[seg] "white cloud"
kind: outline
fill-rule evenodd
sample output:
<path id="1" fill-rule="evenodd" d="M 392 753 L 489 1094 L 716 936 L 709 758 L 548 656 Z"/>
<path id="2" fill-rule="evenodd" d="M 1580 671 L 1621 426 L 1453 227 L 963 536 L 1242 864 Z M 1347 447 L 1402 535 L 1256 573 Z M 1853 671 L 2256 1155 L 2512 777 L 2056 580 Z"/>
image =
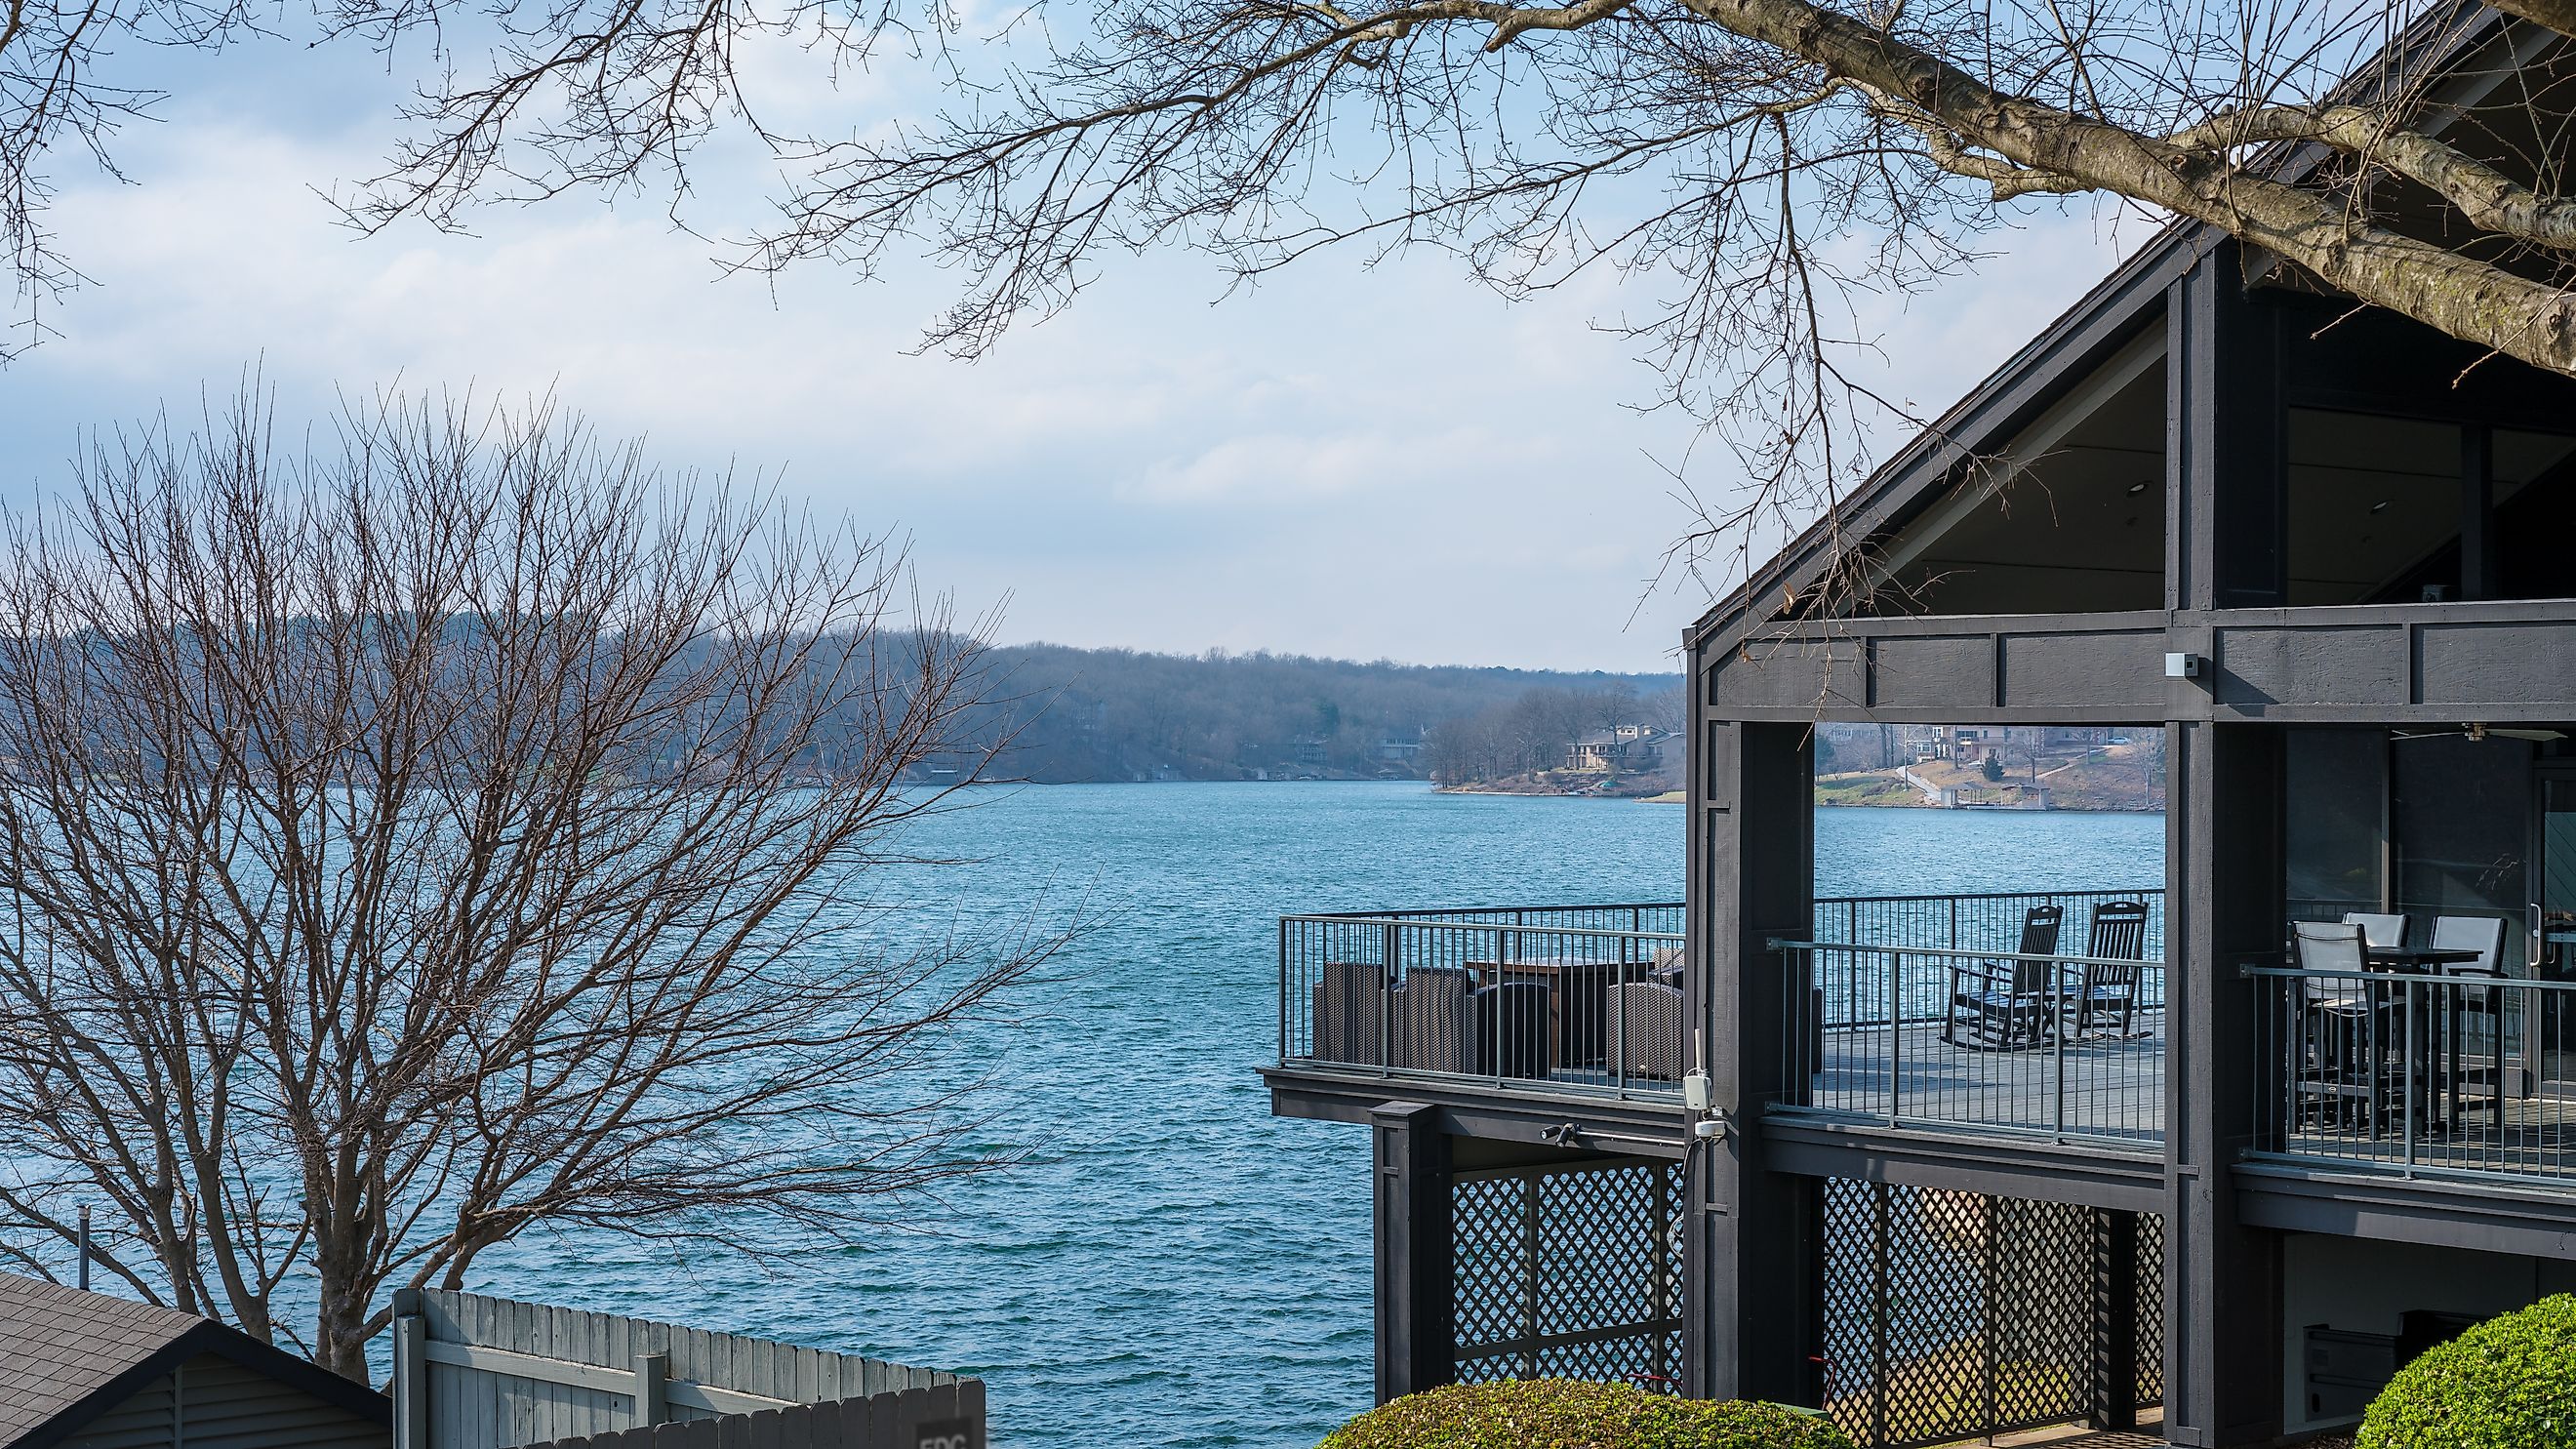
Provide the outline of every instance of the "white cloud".
<path id="1" fill-rule="evenodd" d="M 655 206 L 578 200 L 477 215 L 480 237 L 441 237 L 417 227 L 352 238 L 311 188 L 370 170 L 388 134 L 373 120 L 331 126 L 246 103 L 237 85 L 163 129 L 129 136 L 122 157 L 142 184 L 71 186 L 54 220 L 97 283 L 55 317 L 67 335 L 11 369 L 0 392 L 0 480 L 60 482 L 73 431 L 223 390 L 257 358 L 289 417 L 328 412 L 335 387 L 474 385 L 485 394 L 555 387 L 609 431 L 649 433 L 668 462 L 776 470 L 820 504 L 912 530 L 923 571 L 974 607 L 1010 595 L 1006 637 L 1187 650 L 1215 645 L 1476 663 L 1655 668 L 1702 599 L 1667 591 L 1638 604 L 1666 544 L 1690 522 L 1653 459 L 1682 458 L 1692 437 L 1684 419 L 1631 412 L 1656 381 L 1589 320 L 1621 309 L 1608 273 L 1515 308 L 1462 280 L 1455 262 L 1427 254 L 1364 269 L 1356 255 L 1318 257 L 1212 308 L 1226 278 L 1185 252 L 1114 263 L 1069 314 L 1015 334 L 981 364 L 905 354 L 955 278 L 926 265 L 870 287 L 817 267 L 765 284 L 717 274 L 707 241 L 675 231 Z M 2022 342 L 2109 263 L 2086 221 L 2048 216 L 2013 239 L 2014 255 L 1932 297 L 1878 304 L 1892 387 L 1936 409 Z M 766 160 L 741 149 L 717 189 L 756 193 Z M 282 97 L 328 58 L 268 56 Z M 836 102 L 807 75 L 783 103 L 822 115 Z M 1723 449 L 1702 448 L 1693 469 L 1704 490 L 1722 486 Z"/>

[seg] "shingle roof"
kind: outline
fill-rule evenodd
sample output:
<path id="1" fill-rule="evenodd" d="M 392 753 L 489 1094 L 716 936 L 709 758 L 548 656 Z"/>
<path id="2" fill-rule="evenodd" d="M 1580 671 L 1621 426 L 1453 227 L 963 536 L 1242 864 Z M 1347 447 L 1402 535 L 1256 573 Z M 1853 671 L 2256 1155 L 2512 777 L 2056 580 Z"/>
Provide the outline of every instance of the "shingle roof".
<path id="1" fill-rule="evenodd" d="M 149 1362 L 207 1320 L 192 1314 L 0 1273 L 0 1446 L 12 1445 L 109 1384 L 119 1376 Z"/>
<path id="2" fill-rule="evenodd" d="M 39 1449 L 79 1432 L 82 1426 L 172 1369 L 201 1355 L 215 1355 L 374 1424 L 391 1426 L 391 1404 L 386 1396 L 213 1319 L 0 1272 L 0 1449 Z"/>

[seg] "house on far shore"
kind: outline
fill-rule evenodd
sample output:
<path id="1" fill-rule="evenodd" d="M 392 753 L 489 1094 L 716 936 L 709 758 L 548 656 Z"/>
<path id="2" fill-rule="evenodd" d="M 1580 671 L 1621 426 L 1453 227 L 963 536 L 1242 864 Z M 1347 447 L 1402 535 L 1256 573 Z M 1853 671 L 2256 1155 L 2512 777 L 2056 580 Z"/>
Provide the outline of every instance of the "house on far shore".
<path id="1" fill-rule="evenodd" d="M 1650 773 L 1664 768 L 1669 750 L 1678 748 L 1679 734 L 1639 724 L 1624 724 L 1608 730 L 1596 731 L 1577 738 L 1569 747 L 1566 769 L 1574 773 Z"/>
<path id="2" fill-rule="evenodd" d="M 0 1273 L 0 1449 L 30 1449 L 58 1445 L 91 1449 L 389 1449 L 393 1410 L 389 1398 L 231 1327 L 189 1313 Z"/>

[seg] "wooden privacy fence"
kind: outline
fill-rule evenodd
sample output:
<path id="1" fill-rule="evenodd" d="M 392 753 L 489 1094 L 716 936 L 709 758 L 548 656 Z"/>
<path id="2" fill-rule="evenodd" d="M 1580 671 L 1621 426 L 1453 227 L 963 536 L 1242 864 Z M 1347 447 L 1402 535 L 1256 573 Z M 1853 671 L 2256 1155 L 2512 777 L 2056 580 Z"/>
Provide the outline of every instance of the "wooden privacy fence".
<path id="1" fill-rule="evenodd" d="M 986 1449 L 984 1387 L 978 1380 L 876 1360 L 658 1322 L 440 1290 L 403 1290 L 394 1297 L 394 1449 L 913 1449 Z"/>

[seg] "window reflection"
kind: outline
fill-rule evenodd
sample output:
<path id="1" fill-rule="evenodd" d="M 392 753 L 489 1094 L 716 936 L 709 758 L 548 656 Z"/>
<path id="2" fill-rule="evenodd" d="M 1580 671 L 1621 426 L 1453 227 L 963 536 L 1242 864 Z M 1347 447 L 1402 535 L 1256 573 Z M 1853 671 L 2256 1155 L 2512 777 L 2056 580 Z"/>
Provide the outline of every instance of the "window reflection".
<path id="1" fill-rule="evenodd" d="M 2526 890 L 2532 743 L 2523 740 L 2444 733 L 2412 737 L 2400 732 L 2391 748 L 2394 834 L 2395 906 L 2413 917 L 2415 938 L 2427 937 L 2436 915 L 2493 915 L 2520 923 L 2528 897 Z M 2506 933 L 2506 964 L 2519 967 L 2524 955 L 2520 929 Z"/>
<path id="2" fill-rule="evenodd" d="M 2380 730 L 2296 728 L 2286 731 L 2286 855 L 2288 903 L 2292 918 L 2334 920 L 2349 911 L 2374 912 L 2381 908 L 2380 882 L 2385 792 L 2383 773 L 2389 737 Z"/>

